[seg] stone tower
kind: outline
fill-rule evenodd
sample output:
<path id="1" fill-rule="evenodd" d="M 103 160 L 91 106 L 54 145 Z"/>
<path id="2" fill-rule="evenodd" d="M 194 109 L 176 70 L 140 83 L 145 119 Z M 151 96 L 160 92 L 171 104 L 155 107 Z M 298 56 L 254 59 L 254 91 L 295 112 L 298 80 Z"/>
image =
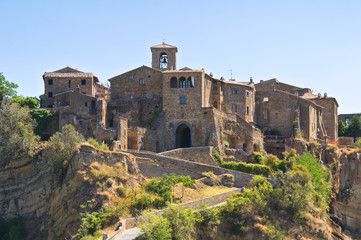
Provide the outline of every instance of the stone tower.
<path id="1" fill-rule="evenodd" d="M 177 47 L 172 46 L 163 42 L 162 44 L 151 47 L 152 57 L 152 68 L 158 69 L 162 71 L 167 70 L 176 70 L 176 54 L 178 50 Z"/>

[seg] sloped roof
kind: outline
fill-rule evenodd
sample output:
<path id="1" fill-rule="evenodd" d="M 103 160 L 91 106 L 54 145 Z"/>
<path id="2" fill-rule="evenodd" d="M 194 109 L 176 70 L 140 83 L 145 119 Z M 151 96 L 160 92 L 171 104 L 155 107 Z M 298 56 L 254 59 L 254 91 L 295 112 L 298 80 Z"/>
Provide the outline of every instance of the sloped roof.
<path id="1" fill-rule="evenodd" d="M 177 47 L 167 44 L 163 42 L 164 43 L 154 46 L 152 46 L 151 49 L 158 48 L 173 48 L 177 49 Z"/>
<path id="2" fill-rule="evenodd" d="M 82 72 L 73 68 L 69 67 L 67 67 L 51 72 L 45 72 L 43 76 L 44 77 L 63 77 L 67 78 L 76 77 L 93 77 L 93 75 L 92 73 L 88 73 Z"/>
<path id="3" fill-rule="evenodd" d="M 186 67 L 184 67 L 178 70 L 183 71 L 189 71 L 193 69 Z"/>
<path id="4" fill-rule="evenodd" d="M 142 66 L 141 66 L 137 68 L 131 70 L 120 74 L 113 77 L 107 80 L 109 81 L 113 80 L 125 74 L 129 74 L 129 73 L 137 70 L 142 68 L 146 68 L 157 72 L 163 72 L 158 69 L 154 69 L 156 68 L 149 67 L 145 65 L 144 65 Z"/>

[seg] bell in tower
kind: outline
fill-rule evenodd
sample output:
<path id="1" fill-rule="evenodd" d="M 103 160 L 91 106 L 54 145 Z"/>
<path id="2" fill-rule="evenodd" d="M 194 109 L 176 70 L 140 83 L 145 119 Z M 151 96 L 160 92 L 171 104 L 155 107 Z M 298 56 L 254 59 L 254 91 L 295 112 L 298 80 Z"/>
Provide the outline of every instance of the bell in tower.
<path id="1" fill-rule="evenodd" d="M 162 71 L 167 70 L 176 70 L 176 59 L 177 47 L 172 46 L 163 42 L 164 43 L 151 47 L 152 55 L 152 68 L 158 69 Z"/>

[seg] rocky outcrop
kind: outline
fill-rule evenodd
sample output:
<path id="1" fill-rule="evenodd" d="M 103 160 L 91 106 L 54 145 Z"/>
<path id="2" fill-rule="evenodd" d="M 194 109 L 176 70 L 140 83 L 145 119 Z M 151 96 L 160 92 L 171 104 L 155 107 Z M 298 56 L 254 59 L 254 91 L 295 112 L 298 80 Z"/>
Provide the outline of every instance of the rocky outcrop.
<path id="1" fill-rule="evenodd" d="M 106 204 L 107 199 L 96 191 L 96 184 L 91 181 L 86 174 L 89 170 L 89 165 L 94 162 L 105 163 L 108 165 L 114 165 L 117 163 L 121 163 L 127 176 L 124 185 L 133 185 L 144 180 L 134 159 L 131 155 L 123 153 L 105 152 L 96 149 L 89 145 L 81 145 L 70 160 L 68 168 L 63 177 L 62 181 L 55 177 L 51 170 L 47 167 L 46 160 L 39 157 L 35 159 L 13 163 L 0 169 L 0 211 L 6 218 L 10 218 L 15 215 L 19 215 L 23 216 L 28 233 L 28 239 L 63 239 L 75 233 L 79 226 L 80 220 L 79 212 L 81 211 L 80 205 L 85 204 L 87 200 L 96 199 L 99 204 Z"/>

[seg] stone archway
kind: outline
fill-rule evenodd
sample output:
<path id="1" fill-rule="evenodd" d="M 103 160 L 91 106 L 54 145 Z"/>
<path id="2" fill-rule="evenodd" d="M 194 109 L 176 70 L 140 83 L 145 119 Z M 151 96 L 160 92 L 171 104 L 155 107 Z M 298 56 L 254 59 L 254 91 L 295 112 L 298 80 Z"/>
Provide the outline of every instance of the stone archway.
<path id="1" fill-rule="evenodd" d="M 178 148 L 182 148 L 191 147 L 191 129 L 185 124 L 180 124 L 177 128 L 175 134 L 175 138 L 176 142 L 175 147 Z"/>

